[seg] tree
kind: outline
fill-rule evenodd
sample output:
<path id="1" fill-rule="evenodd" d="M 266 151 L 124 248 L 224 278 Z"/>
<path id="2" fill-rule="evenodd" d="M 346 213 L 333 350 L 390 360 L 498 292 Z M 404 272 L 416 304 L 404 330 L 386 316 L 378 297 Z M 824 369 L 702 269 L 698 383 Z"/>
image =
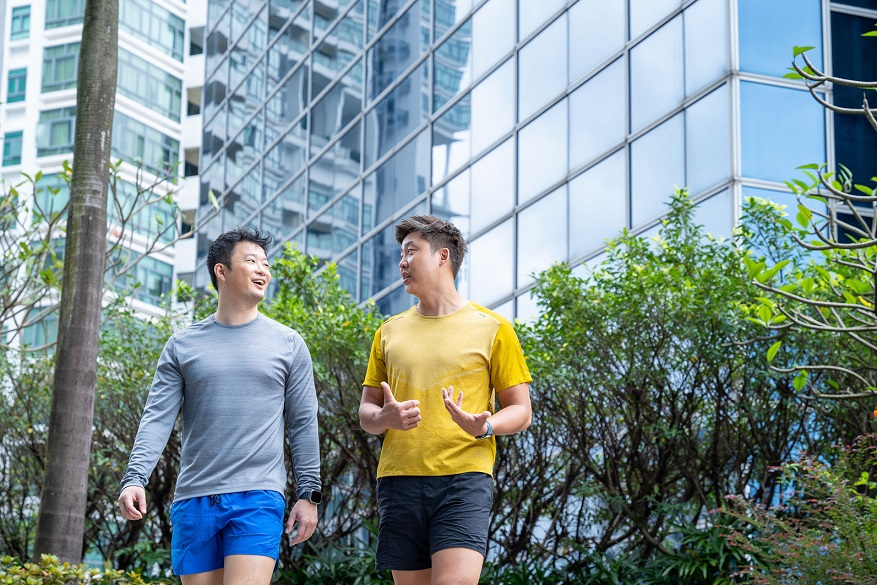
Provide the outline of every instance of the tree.
<path id="1" fill-rule="evenodd" d="M 785 337 L 791 333 L 809 332 L 830 337 L 837 351 L 812 361 L 794 361 L 778 368 L 784 371 L 797 373 L 795 388 L 820 398 L 854 400 L 877 397 L 877 177 L 871 177 L 871 185 L 856 182 L 848 169 L 840 165 L 837 171 L 829 170 L 826 165 L 809 164 L 800 167 L 807 180 L 796 179 L 786 183 L 799 200 L 796 219 L 801 228 L 791 234 L 797 245 L 811 253 L 810 261 L 798 266 L 790 266 L 787 260 L 766 261 L 755 258 L 748 259 L 749 272 L 756 285 L 766 293 L 755 302 L 764 307 L 757 321 L 773 332 L 775 342 L 770 348 L 774 357 L 780 349 L 790 347 Z M 864 82 L 827 75 L 814 67 L 806 54 L 813 47 L 794 47 L 791 78 L 803 79 L 813 98 L 826 108 L 838 114 L 861 116 L 877 131 L 877 110 L 869 106 L 867 90 L 877 90 L 877 81 Z M 862 108 L 840 107 L 827 101 L 816 91 L 828 83 L 835 86 L 863 90 Z M 830 386 L 822 392 L 809 383 L 814 374 L 819 372 L 831 375 Z M 876 29 L 865 36 L 877 36 Z M 787 274 L 782 278 L 776 278 L 783 270 Z"/>
<path id="2" fill-rule="evenodd" d="M 35 545 L 36 554 L 51 553 L 66 561 L 78 562 L 82 557 L 99 330 L 104 278 L 107 222 L 107 198 L 118 58 L 118 0 L 88 0 L 85 7 L 77 85 L 77 118 L 74 137 L 74 165 L 67 233 L 54 378 L 45 471 Z"/>

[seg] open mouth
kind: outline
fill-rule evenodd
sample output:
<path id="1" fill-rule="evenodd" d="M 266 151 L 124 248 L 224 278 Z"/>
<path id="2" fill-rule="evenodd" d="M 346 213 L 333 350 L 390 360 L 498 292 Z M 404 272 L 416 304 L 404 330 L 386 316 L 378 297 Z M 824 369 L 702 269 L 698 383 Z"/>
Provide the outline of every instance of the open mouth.
<path id="1" fill-rule="evenodd" d="M 262 279 L 254 279 L 252 282 L 260 286 L 264 287 L 266 283 L 266 281 Z"/>

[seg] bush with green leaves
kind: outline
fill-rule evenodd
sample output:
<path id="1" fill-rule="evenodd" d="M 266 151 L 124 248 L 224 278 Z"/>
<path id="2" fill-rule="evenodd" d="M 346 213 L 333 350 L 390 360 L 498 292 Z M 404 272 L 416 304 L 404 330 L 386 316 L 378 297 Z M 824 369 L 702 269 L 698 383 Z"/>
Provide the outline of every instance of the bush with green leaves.
<path id="1" fill-rule="evenodd" d="M 82 565 L 75 565 L 67 563 L 62 563 L 55 557 L 51 555 L 43 555 L 39 563 L 28 563 L 20 564 L 12 557 L 0 557 L 0 585 L 66 585 L 77 584 L 100 585 L 139 585 L 172 583 L 172 581 L 156 581 L 144 580 L 137 572 L 128 572 L 111 569 L 97 569 Z"/>

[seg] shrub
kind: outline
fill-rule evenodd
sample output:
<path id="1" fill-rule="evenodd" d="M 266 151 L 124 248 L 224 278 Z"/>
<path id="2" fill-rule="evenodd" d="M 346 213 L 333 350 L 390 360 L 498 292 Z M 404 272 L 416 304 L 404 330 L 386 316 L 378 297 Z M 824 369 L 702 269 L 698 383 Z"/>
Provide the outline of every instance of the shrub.
<path id="1" fill-rule="evenodd" d="M 107 569 L 102 570 L 92 568 L 85 565 L 72 565 L 68 563 L 61 563 L 56 556 L 49 555 L 42 555 L 40 563 L 28 563 L 20 564 L 12 557 L 0 557 L 0 585 L 68 585 L 77 584 L 100 585 L 144 585 L 148 583 L 171 583 L 163 581 L 146 581 L 138 573 Z"/>

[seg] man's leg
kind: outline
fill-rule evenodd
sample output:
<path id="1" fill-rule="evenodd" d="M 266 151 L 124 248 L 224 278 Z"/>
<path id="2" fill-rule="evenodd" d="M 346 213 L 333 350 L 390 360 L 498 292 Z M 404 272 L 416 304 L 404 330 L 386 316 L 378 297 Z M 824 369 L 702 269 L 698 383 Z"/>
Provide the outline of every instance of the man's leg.
<path id="1" fill-rule="evenodd" d="M 223 585 L 269 585 L 277 562 L 271 557 L 252 555 L 230 555 L 225 557 L 225 564 Z"/>
<path id="2" fill-rule="evenodd" d="M 432 577 L 432 569 L 424 569 L 426 570 L 410 571 L 403 571 L 393 570 L 392 573 L 395 585 L 430 585 Z"/>
<path id="3" fill-rule="evenodd" d="M 219 569 L 212 571 L 179 576 L 183 585 L 222 585 L 224 569 Z"/>
<path id="4" fill-rule="evenodd" d="M 480 552 L 465 548 L 449 548 L 438 551 L 432 555 L 432 576 L 431 585 L 477 585 L 480 578 L 484 557 Z"/>

